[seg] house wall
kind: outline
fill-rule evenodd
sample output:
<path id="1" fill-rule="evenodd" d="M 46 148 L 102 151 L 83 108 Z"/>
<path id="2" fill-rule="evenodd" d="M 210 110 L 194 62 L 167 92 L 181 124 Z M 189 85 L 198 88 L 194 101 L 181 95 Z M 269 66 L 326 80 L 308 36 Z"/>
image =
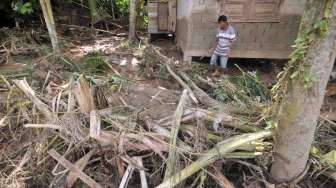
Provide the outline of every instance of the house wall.
<path id="1" fill-rule="evenodd" d="M 292 50 L 291 46 L 296 38 L 300 22 L 300 18 L 304 10 L 304 7 L 306 0 L 283 0 L 280 10 L 279 20 L 276 22 L 240 22 L 231 23 L 234 28 L 236 29 L 238 38 L 233 47 L 231 53 L 231 57 L 262 58 L 278 58 L 280 59 L 287 58 Z M 217 28 L 217 20 L 220 10 L 220 0 L 203 0 L 193 1 L 194 3 L 190 6 L 191 10 L 185 9 L 187 0 L 178 0 L 178 9 L 177 34 L 176 32 L 178 44 L 181 46 L 187 60 L 189 56 L 209 56 L 208 52 L 215 41 L 215 36 Z M 185 37 L 189 31 L 190 35 Z"/>
<path id="2" fill-rule="evenodd" d="M 149 1 L 147 5 L 148 15 L 149 20 L 148 27 L 148 33 L 159 33 L 158 24 L 159 26 L 158 19 L 158 3 L 155 1 Z"/>
<path id="3" fill-rule="evenodd" d="M 177 17 L 176 34 L 175 32 L 176 37 L 176 41 L 177 43 L 181 48 L 184 53 L 186 58 L 188 58 L 188 56 L 187 52 L 189 48 L 191 32 L 190 33 L 191 25 L 190 20 L 190 16 L 192 8 L 193 0 L 178 0 L 177 3 Z M 189 59 L 184 59 L 187 60 Z"/>

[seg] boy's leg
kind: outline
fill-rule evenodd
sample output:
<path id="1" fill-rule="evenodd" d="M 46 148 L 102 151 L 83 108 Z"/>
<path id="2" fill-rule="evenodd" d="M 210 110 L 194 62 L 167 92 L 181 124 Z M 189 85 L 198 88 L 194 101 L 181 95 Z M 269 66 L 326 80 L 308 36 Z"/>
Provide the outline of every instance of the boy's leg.
<path id="1" fill-rule="evenodd" d="M 217 63 L 219 56 L 217 54 L 213 54 L 211 58 L 210 63 L 211 65 L 216 67 L 216 69 L 214 73 L 213 72 L 212 76 L 216 77 L 220 76 L 220 72 L 218 68 L 218 63 Z"/>
<path id="2" fill-rule="evenodd" d="M 218 64 L 217 65 L 218 55 L 214 53 L 213 54 L 210 61 L 210 65 L 214 65 L 217 66 Z"/>
<path id="3" fill-rule="evenodd" d="M 226 56 L 220 56 L 220 64 L 221 68 L 226 69 L 227 67 L 228 58 L 230 57 Z"/>

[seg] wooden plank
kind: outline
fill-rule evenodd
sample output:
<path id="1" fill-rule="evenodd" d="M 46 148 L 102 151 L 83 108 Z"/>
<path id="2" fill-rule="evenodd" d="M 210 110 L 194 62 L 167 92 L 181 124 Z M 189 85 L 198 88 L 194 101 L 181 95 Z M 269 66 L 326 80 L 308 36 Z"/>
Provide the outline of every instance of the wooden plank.
<path id="1" fill-rule="evenodd" d="M 159 31 L 167 31 L 168 29 L 168 3 L 166 2 L 161 2 L 163 3 L 160 2 L 158 6 L 158 16 L 159 22 L 158 20 L 159 24 Z"/>
<path id="2" fill-rule="evenodd" d="M 168 4 L 169 8 L 169 12 L 168 21 L 169 25 L 168 26 L 168 30 L 171 32 L 175 32 L 176 28 L 177 16 L 177 1 L 175 0 L 169 0 Z"/>

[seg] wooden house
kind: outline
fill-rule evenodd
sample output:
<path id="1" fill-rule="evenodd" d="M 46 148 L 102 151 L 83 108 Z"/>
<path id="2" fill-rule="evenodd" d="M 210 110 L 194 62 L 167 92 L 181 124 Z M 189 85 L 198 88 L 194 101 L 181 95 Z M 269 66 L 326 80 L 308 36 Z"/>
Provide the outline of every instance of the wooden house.
<path id="1" fill-rule="evenodd" d="M 148 0 L 148 7 L 149 22 L 148 31 L 150 34 L 161 33 L 170 33 L 175 34 L 177 44 L 180 46 L 184 54 L 184 61 L 191 61 L 192 56 L 209 56 L 209 49 L 214 44 L 217 27 L 217 19 L 219 15 L 227 15 L 230 23 L 236 30 L 238 39 L 233 46 L 230 55 L 231 57 L 248 58 L 259 58 L 286 59 L 292 50 L 292 46 L 296 38 L 300 24 L 300 20 L 304 10 L 306 0 Z"/>

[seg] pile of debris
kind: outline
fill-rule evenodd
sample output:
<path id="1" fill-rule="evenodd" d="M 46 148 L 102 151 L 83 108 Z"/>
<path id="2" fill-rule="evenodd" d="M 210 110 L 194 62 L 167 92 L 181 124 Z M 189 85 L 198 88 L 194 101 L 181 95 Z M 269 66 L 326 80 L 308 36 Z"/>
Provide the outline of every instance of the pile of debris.
<path id="1" fill-rule="evenodd" d="M 147 59 L 141 60 L 142 66 L 158 66 L 169 75 L 169 82 L 179 84 L 181 89 L 166 88 L 147 83 L 129 80 L 118 73 L 116 65 L 109 65 L 114 75 L 95 76 L 94 80 L 88 75 L 76 74 L 68 81 L 54 83 L 53 74 L 48 74 L 42 85 L 33 88 L 25 79 L 10 80 L 2 75 L 1 80 L 0 110 L 1 108 L 0 127 L 2 132 L 0 162 L 0 187 L 23 187 L 27 184 L 31 187 L 81 187 L 85 184 L 90 187 L 127 187 L 127 186 L 168 188 L 178 185 L 182 187 L 236 187 L 233 185 L 259 186 L 263 184 L 269 187 L 267 169 L 272 159 L 272 126 L 263 115 L 263 111 L 270 102 L 268 90 L 263 86 L 256 73 L 245 73 L 239 78 L 225 78 L 215 81 L 207 79 L 200 75 L 192 75 L 190 70 L 186 69 L 177 61 L 162 54 L 158 48 L 148 45 L 145 53 L 156 63 L 148 65 Z M 317 143 L 312 161 L 318 159 L 323 161 L 318 172 L 324 171 L 329 177 L 333 177 L 330 164 L 334 161 L 322 154 L 331 147 L 321 147 Z M 333 122 L 325 120 L 322 124 L 332 130 Z M 237 178 L 234 184 L 228 179 Z M 207 181 L 208 177 L 216 181 Z M 223 173 L 224 164 L 227 172 Z M 133 173 L 139 171 L 139 176 Z"/>

